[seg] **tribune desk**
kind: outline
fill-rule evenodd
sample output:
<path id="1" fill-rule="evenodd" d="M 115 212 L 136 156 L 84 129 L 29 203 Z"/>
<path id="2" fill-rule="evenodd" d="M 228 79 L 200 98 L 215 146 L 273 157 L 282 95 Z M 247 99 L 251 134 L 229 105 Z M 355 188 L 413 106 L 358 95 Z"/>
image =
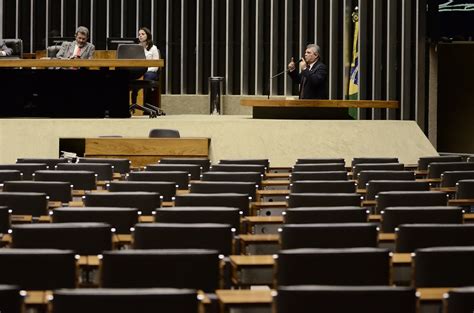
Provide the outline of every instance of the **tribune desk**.
<path id="1" fill-rule="evenodd" d="M 0 109 L 0 117 L 38 117 L 61 118 L 95 118 L 114 117 L 119 118 L 130 117 L 129 108 L 129 95 L 128 88 L 129 76 L 128 71 L 114 69 L 125 67 L 134 67 L 138 68 L 147 67 L 163 67 L 164 60 L 95 59 L 86 60 L 82 59 L 68 60 L 60 59 L 9 59 L 0 61 L 0 93 L 2 97 L 2 105 Z"/>
<path id="2" fill-rule="evenodd" d="M 253 110 L 253 118 L 268 119 L 333 119 L 337 120 L 352 119 L 348 114 L 348 108 L 367 108 L 390 109 L 395 109 L 399 108 L 399 101 L 367 100 L 336 100 L 282 99 L 261 99 L 243 98 L 240 103 L 243 106 L 250 106 Z"/>

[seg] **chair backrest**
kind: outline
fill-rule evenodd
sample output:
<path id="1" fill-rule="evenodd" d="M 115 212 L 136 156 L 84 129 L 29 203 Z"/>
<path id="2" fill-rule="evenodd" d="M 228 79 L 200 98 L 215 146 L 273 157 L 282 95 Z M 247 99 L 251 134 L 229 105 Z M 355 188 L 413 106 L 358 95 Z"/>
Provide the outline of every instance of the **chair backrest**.
<path id="1" fill-rule="evenodd" d="M 341 163 L 345 164 L 345 162 L 344 158 L 299 158 L 296 160 L 296 164 L 312 164 L 331 163 Z"/>
<path id="2" fill-rule="evenodd" d="M 356 184 L 351 181 L 343 180 L 341 181 L 297 181 L 290 184 L 290 192 L 295 193 L 356 193 Z"/>
<path id="3" fill-rule="evenodd" d="M 180 134 L 178 130 L 172 129 L 151 129 L 148 136 L 150 138 L 180 138 Z"/>
<path id="4" fill-rule="evenodd" d="M 0 170 L 19 170 L 22 174 L 23 172 L 23 180 L 32 180 L 32 176 L 35 171 L 40 170 L 44 170 L 48 169 L 47 164 L 43 163 L 30 163 L 28 164 L 0 164 Z"/>
<path id="5" fill-rule="evenodd" d="M 19 248 L 42 249 L 52 249 L 71 250 L 80 255 L 96 255 L 108 250 L 112 250 L 112 237 L 111 226 L 107 224 L 101 223 L 36 223 L 34 224 L 14 225 L 11 232 L 12 238 L 12 248 Z"/>
<path id="6" fill-rule="evenodd" d="M 35 217 L 48 214 L 48 197 L 46 193 L 28 192 L 7 192 L 3 191 L 5 192 L 0 192 L 0 206 L 6 206 L 12 210 L 12 214 L 17 215 L 31 215 Z"/>
<path id="7" fill-rule="evenodd" d="M 185 171 L 192 175 L 189 177 L 193 180 L 199 180 L 200 178 L 201 172 L 201 168 L 199 165 L 195 164 L 149 164 L 145 166 L 145 171 L 157 171 L 161 172 L 174 171 Z"/>
<path id="8" fill-rule="evenodd" d="M 59 163 L 56 167 L 57 170 L 61 170 L 66 171 L 66 170 L 73 171 L 79 171 L 77 170 L 86 171 L 91 171 L 97 174 L 97 179 L 101 181 L 109 181 L 113 179 L 113 174 L 114 168 L 112 164 L 106 163 Z"/>
<path id="9" fill-rule="evenodd" d="M 366 285 L 390 285 L 390 253 L 387 249 L 373 248 L 349 248 L 347 249 L 298 249 L 280 250 L 276 262 L 277 270 L 276 277 L 278 286 L 287 285 L 343 285 L 347 286 Z"/>
<path id="10" fill-rule="evenodd" d="M 416 249 L 443 246 L 474 246 L 474 225 L 470 224 L 403 224 L 398 226 L 396 238 L 395 252 L 406 253 L 414 252 Z"/>
<path id="11" fill-rule="evenodd" d="M 22 178 L 23 174 L 18 170 L 0 170 L 0 184 L 3 184 L 3 182 L 8 181 L 15 181 L 22 180 Z"/>
<path id="12" fill-rule="evenodd" d="M 78 158 L 77 161 L 79 163 L 107 163 L 112 165 L 115 173 L 125 174 L 130 172 L 131 161 L 127 159 L 111 158 Z"/>
<path id="13" fill-rule="evenodd" d="M 63 288 L 75 288 L 76 284 L 76 265 L 75 252 L 68 250 L 40 249 L 15 249 L 0 249 L 0 284 L 7 284 L 16 285 L 25 290 L 51 290 Z"/>
<path id="14" fill-rule="evenodd" d="M 458 182 L 458 181 L 463 180 L 470 179 L 474 179 L 474 171 L 446 171 L 441 174 L 441 187 L 455 187 Z"/>
<path id="15" fill-rule="evenodd" d="M 202 194 L 190 193 L 188 194 L 177 195 L 175 201 L 175 206 L 195 206 L 228 207 L 236 208 L 242 211 L 244 215 L 248 215 L 249 211 L 250 200 L 248 196 L 244 194 L 230 193 L 222 193 Z"/>
<path id="16" fill-rule="evenodd" d="M 130 233 L 131 229 L 138 221 L 138 209 L 132 208 L 104 207 L 65 207 L 61 208 L 57 208 L 52 211 L 52 223 L 85 223 L 89 222 L 106 223 L 112 226 L 117 234 L 126 234 Z"/>
<path id="17" fill-rule="evenodd" d="M 37 181 L 62 182 L 67 182 L 72 185 L 74 190 L 94 190 L 97 188 L 96 184 L 97 176 L 98 175 L 91 171 L 72 171 L 50 170 L 41 170 L 34 173 L 34 180 Z"/>
<path id="18" fill-rule="evenodd" d="M 381 213 L 382 217 L 381 228 L 382 232 L 389 233 L 393 233 L 398 226 L 402 224 L 407 224 L 422 223 L 426 224 L 430 223 L 459 224 L 463 223 L 463 211 L 461 207 L 439 206 L 429 206 L 425 207 L 389 207 L 384 209 Z"/>
<path id="19" fill-rule="evenodd" d="M 367 183 L 372 180 L 404 180 L 415 181 L 416 176 L 414 171 L 395 171 L 373 170 L 364 170 L 360 172 L 353 178 L 357 178 L 359 189 L 365 189 Z"/>
<path id="20" fill-rule="evenodd" d="M 378 229 L 376 224 L 366 223 L 334 223 L 320 224 L 285 224 L 280 231 L 280 240 L 282 249 L 313 248 L 344 248 L 367 247 L 377 247 L 378 241 Z"/>
<path id="21" fill-rule="evenodd" d="M 306 163 L 298 163 L 293 166 L 292 171 L 293 172 L 305 172 L 334 171 L 345 171 L 345 164 L 343 163 L 318 163 L 314 164 Z"/>
<path id="22" fill-rule="evenodd" d="M 139 44 L 119 44 L 117 48 L 117 54 L 116 52 L 117 59 L 146 59 L 145 52 L 143 46 Z M 143 75 L 147 70 L 147 68 L 119 68 L 123 70 L 128 70 L 129 74 L 129 79 L 132 80 L 137 79 Z"/>
<path id="23" fill-rule="evenodd" d="M 428 165 L 428 178 L 440 178 L 442 173 L 446 171 L 474 171 L 474 163 L 468 162 L 433 162 Z"/>
<path id="24" fill-rule="evenodd" d="M 229 224 L 238 231 L 240 227 L 240 220 L 242 213 L 239 209 L 226 207 L 171 207 L 169 208 L 160 208 L 155 211 L 155 222 L 164 223 L 206 223 Z"/>
<path id="25" fill-rule="evenodd" d="M 238 182 L 250 182 L 254 183 L 259 186 L 263 185 L 262 184 L 263 175 L 258 172 L 206 172 L 202 174 L 201 181 L 215 181 Z"/>
<path id="26" fill-rule="evenodd" d="M 358 164 L 354 165 L 352 169 L 353 177 L 357 177 L 358 173 L 365 170 L 376 170 L 397 171 L 403 171 L 404 169 L 404 164 L 398 163 L 360 163 L 362 164 Z"/>
<path id="27" fill-rule="evenodd" d="M 175 182 L 167 182 L 137 181 L 112 181 L 107 184 L 107 189 L 111 192 L 130 192 L 134 191 L 153 192 L 159 193 L 163 198 L 164 201 L 173 201 L 174 196 L 175 198 L 177 188 Z"/>
<path id="28" fill-rule="evenodd" d="M 309 307 L 314 308 L 314 312 L 321 312 L 342 313 L 353 312 L 376 313 L 382 312 L 387 313 L 417 313 L 417 304 L 416 289 L 407 287 L 379 286 L 282 286 L 277 289 L 276 304 L 276 313 L 283 313 L 306 312 Z"/>
<path id="29" fill-rule="evenodd" d="M 23 58 L 23 46 L 22 39 L 3 39 L 7 47 L 12 49 L 12 53 L 10 57 L 11 58 Z"/>
<path id="30" fill-rule="evenodd" d="M 444 313 L 450 313 L 454 312 L 463 313 L 469 313 L 473 312 L 474 308 L 474 287 L 465 287 L 452 289 L 448 292 L 448 297 L 444 299 L 445 304 L 445 308 Z"/>
<path id="31" fill-rule="evenodd" d="M 215 250 L 191 249 L 164 249 L 162 250 L 128 250 L 104 252 L 101 264 L 101 274 L 100 278 L 101 286 L 107 288 L 151 288 L 155 287 L 180 288 L 190 288 L 200 290 L 207 292 L 214 292 L 220 285 L 219 281 L 220 264 L 219 253 Z"/>
<path id="32" fill-rule="evenodd" d="M 23 297 L 20 293 L 20 289 L 16 286 L 8 285 L 0 285 L 0 310 L 3 312 L 21 313 L 23 304 Z"/>
<path id="33" fill-rule="evenodd" d="M 378 214 L 386 208 L 391 207 L 424 206 L 447 206 L 447 194 L 443 192 L 435 191 L 387 191 L 385 192 L 379 192 L 376 198 L 376 213 Z"/>
<path id="34" fill-rule="evenodd" d="M 398 158 L 394 157 L 355 157 L 357 158 L 353 158 L 351 162 L 351 167 L 352 167 L 358 164 L 371 163 L 399 163 Z"/>
<path id="35" fill-rule="evenodd" d="M 191 183 L 190 190 L 191 193 L 234 193 L 245 194 L 249 196 L 256 200 L 256 184 L 249 182 L 224 182 L 202 181 Z"/>
<path id="36" fill-rule="evenodd" d="M 219 159 L 219 164 L 239 164 L 258 165 L 262 165 L 266 167 L 268 169 L 270 165 L 270 163 L 269 159 L 221 159 L 220 161 Z"/>
<path id="37" fill-rule="evenodd" d="M 110 192 L 106 193 L 102 192 L 92 192 L 86 194 L 83 198 L 84 205 L 94 207 L 117 207 L 136 208 L 145 215 L 151 215 L 154 210 L 161 207 L 161 195 L 155 192 Z"/>
<path id="38" fill-rule="evenodd" d="M 220 254 L 227 255 L 232 254 L 233 248 L 233 242 L 234 232 L 231 225 L 225 224 L 199 223 L 139 223 L 135 225 L 133 233 L 133 249 L 206 249 L 217 250 Z"/>
<path id="39" fill-rule="evenodd" d="M 345 171 L 322 171 L 314 172 L 310 171 L 306 172 L 292 172 L 290 175 L 290 181 L 293 182 L 297 181 L 314 180 L 326 180 L 324 181 L 333 180 L 346 180 L 348 179 L 348 175 L 347 171 L 343 170 Z"/>
<path id="40" fill-rule="evenodd" d="M 266 172 L 267 168 L 265 165 L 251 164 L 216 164 L 211 166 L 210 171 L 213 172 L 257 172 L 263 174 Z"/>
<path id="41" fill-rule="evenodd" d="M 189 158 L 172 157 L 168 157 L 164 158 L 160 158 L 159 163 L 164 164 L 196 164 L 202 167 L 202 172 L 206 172 L 209 171 L 210 166 L 211 162 L 209 158 L 198 158 L 200 157 L 194 158 Z"/>
<path id="42" fill-rule="evenodd" d="M 446 162 L 462 162 L 463 160 L 461 156 L 432 156 L 428 157 L 420 157 L 418 161 L 418 165 L 417 169 L 421 171 L 425 171 L 428 169 L 428 165 L 433 162 L 439 162 L 437 163 Z"/>
<path id="43" fill-rule="evenodd" d="M 17 164 L 32 163 L 36 163 L 45 164 L 50 168 L 48 169 L 53 170 L 57 164 L 62 163 L 69 163 L 69 160 L 64 158 L 17 158 L 16 162 Z"/>
<path id="44" fill-rule="evenodd" d="M 154 171 L 142 171 L 138 172 L 130 172 L 127 176 L 127 181 L 153 181 L 172 182 L 178 186 L 177 188 L 181 190 L 186 190 L 189 188 L 190 174 L 186 171 L 166 171 L 162 172 Z"/>
<path id="45" fill-rule="evenodd" d="M 420 249 L 416 250 L 414 258 L 414 281 L 413 285 L 417 288 L 432 287 L 453 287 L 474 286 L 474 267 L 471 265 L 474 264 L 474 247 L 437 247 Z"/>
<path id="46" fill-rule="evenodd" d="M 8 229 L 10 229 L 11 223 L 11 217 L 10 210 L 8 207 L 4 206 L 0 206 L 0 233 L 7 233 Z"/>
<path id="47" fill-rule="evenodd" d="M 360 206 L 362 198 L 359 194 L 353 193 L 290 193 L 288 197 L 288 208 L 305 207 L 319 207 L 344 206 Z"/>
<path id="48" fill-rule="evenodd" d="M 61 48 L 61 44 L 57 45 L 48 46 L 46 50 L 47 50 L 46 56 L 50 58 L 56 58 L 56 56 L 60 50 Z"/>
<path id="49" fill-rule="evenodd" d="M 67 203 L 72 200 L 72 188 L 69 182 L 32 181 L 8 181 L 4 183 L 3 190 L 9 192 L 33 192 L 46 193 L 49 197 L 49 201 L 59 201 L 62 203 Z"/>
<path id="50" fill-rule="evenodd" d="M 462 180 L 458 181 L 457 185 L 456 198 L 461 199 L 474 199 L 474 179 L 469 179 L 471 180 Z"/>
<path id="51" fill-rule="evenodd" d="M 345 207 L 312 207 L 292 208 L 288 209 L 283 212 L 284 220 L 285 224 L 295 224 L 318 223 L 360 223 L 367 222 L 369 212 L 366 208 L 362 208 L 357 206 L 347 206 Z"/>
<path id="52" fill-rule="evenodd" d="M 169 312 L 198 313 L 198 298 L 196 290 L 184 289 L 158 288 L 116 289 L 99 288 L 101 289 L 80 289 L 60 290 L 54 291 L 52 303 L 52 312 L 57 313 L 80 313 L 84 312 L 95 313 L 109 312 L 120 313 L 137 312 L 137 307 L 144 312 Z"/>
<path id="53" fill-rule="evenodd" d="M 372 180 L 366 184 L 366 200 L 374 200 L 376 195 L 380 192 L 389 191 L 430 191 L 430 186 L 428 182 L 415 181 L 397 180 Z"/>

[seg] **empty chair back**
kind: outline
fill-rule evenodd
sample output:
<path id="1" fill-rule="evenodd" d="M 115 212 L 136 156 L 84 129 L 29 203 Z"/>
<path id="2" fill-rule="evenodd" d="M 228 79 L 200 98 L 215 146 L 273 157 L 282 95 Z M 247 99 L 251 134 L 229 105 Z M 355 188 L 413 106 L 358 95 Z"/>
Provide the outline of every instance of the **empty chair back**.
<path id="1" fill-rule="evenodd" d="M 463 210 L 459 207 L 437 206 L 428 206 L 426 207 L 390 207 L 386 208 L 381 212 L 382 216 L 381 228 L 382 232 L 389 233 L 393 233 L 398 226 L 402 224 L 409 224 L 422 223 L 426 224 L 430 223 L 434 224 L 438 223 L 451 224 L 459 224 L 463 223 Z"/>
<path id="2" fill-rule="evenodd" d="M 397 313 L 401 312 L 408 313 L 417 313 L 417 302 L 416 291 L 414 288 L 404 287 L 380 286 L 316 286 L 282 286 L 278 288 L 276 299 L 276 313 L 283 313 L 306 312 L 308 308 L 314 308 L 315 313 L 316 312 L 346 313 L 351 311 L 369 313 Z"/>
<path id="3" fill-rule="evenodd" d="M 17 215 L 26 215 L 39 216 L 48 214 L 48 197 L 46 193 L 28 192 L 0 192 L 0 206 L 6 206 L 12 210 L 12 214 Z"/>
<path id="4" fill-rule="evenodd" d="M 23 298 L 20 294 L 20 290 L 17 286 L 9 285 L 0 285 L 0 312 L 22 313 Z"/>
<path id="5" fill-rule="evenodd" d="M 67 250 L 41 249 L 0 249 L 0 284 L 9 284 L 18 286 L 24 290 L 52 290 L 62 288 L 75 288 L 76 282 L 76 261 L 74 252 Z"/>
<path id="6" fill-rule="evenodd" d="M 386 192 L 379 192 L 376 198 L 376 212 L 379 213 L 388 207 L 392 207 L 423 206 L 447 206 L 447 197 L 446 193 L 437 191 L 388 191 Z"/>
<path id="7" fill-rule="evenodd" d="M 127 181 L 151 181 L 172 182 L 179 186 L 177 188 L 181 190 L 185 190 L 189 188 L 190 174 L 185 171 L 168 171 L 164 172 L 148 171 L 144 171 L 140 172 L 132 172 L 127 175 Z"/>
<path id="8" fill-rule="evenodd" d="M 35 163 L 46 164 L 50 170 L 53 170 L 57 164 L 62 163 L 69 163 L 69 160 L 65 158 L 17 158 L 16 162 L 17 164 L 30 163 Z"/>
<path id="9" fill-rule="evenodd" d="M 372 180 L 366 184 L 366 200 L 374 200 L 376 195 L 380 192 L 389 191 L 429 191 L 430 187 L 428 182 L 399 180 L 396 181 L 392 180 Z"/>
<path id="10" fill-rule="evenodd" d="M 234 193 L 245 194 L 255 199 L 256 197 L 256 185 L 251 182 L 226 182 L 204 181 L 197 182 L 191 183 L 190 190 L 191 193 Z"/>
<path id="11" fill-rule="evenodd" d="M 474 179 L 474 171 L 446 171 L 441 174 L 441 187 L 455 187 L 458 181 L 463 180 L 470 179 Z"/>
<path id="12" fill-rule="evenodd" d="M 62 203 L 67 203 L 72 200 L 72 188 L 70 182 L 55 182 L 33 181 L 9 181 L 4 183 L 4 191 L 11 192 L 35 192 L 46 193 L 49 197 L 49 201 L 59 201 Z"/>
<path id="13" fill-rule="evenodd" d="M 37 223 L 33 224 L 14 225 L 11 232 L 12 238 L 12 248 L 39 248 L 71 250 L 78 254 L 85 255 L 94 255 L 99 254 L 103 251 L 112 249 L 112 234 L 110 225 L 102 223 L 52 223 L 48 224 L 44 223 Z"/>
<path id="14" fill-rule="evenodd" d="M 387 249 L 373 248 L 349 248 L 347 249 L 298 249 L 280 250 L 276 262 L 277 270 L 276 277 L 278 286 L 289 285 L 343 285 L 347 286 L 366 285 L 390 285 L 390 253 Z"/>
<path id="15" fill-rule="evenodd" d="M 143 182 L 137 181 L 113 181 L 107 184 L 107 189 L 111 192 L 130 192 L 134 191 L 153 192 L 159 193 L 163 198 L 164 201 L 172 201 L 176 193 L 177 188 L 175 182 L 155 182 L 147 181 Z"/>
<path id="16" fill-rule="evenodd" d="M 314 164 L 304 163 L 298 163 L 293 166 L 292 171 L 295 172 L 308 172 L 329 171 L 345 171 L 345 164 L 343 163 L 318 163 Z"/>
<path id="17" fill-rule="evenodd" d="M 358 164 L 371 163 L 371 164 L 378 163 L 399 163 L 399 162 L 398 158 L 394 157 L 357 157 L 352 159 L 351 166 L 352 167 Z"/>
<path id="18" fill-rule="evenodd" d="M 145 215 L 151 215 L 154 210 L 161 207 L 161 196 L 155 192 L 111 192 L 107 193 L 101 192 L 92 192 L 86 194 L 83 198 L 84 205 L 94 207 L 117 207 L 136 208 Z"/>
<path id="19" fill-rule="evenodd" d="M 312 207 L 292 208 L 288 209 L 283 212 L 284 220 L 285 224 L 295 224 L 318 223 L 362 223 L 367 222 L 369 213 L 367 209 L 355 206 L 348 206 L 344 207 Z"/>
<path id="20" fill-rule="evenodd" d="M 242 211 L 244 215 L 248 215 L 249 210 L 250 200 L 248 196 L 243 194 L 229 193 L 198 194 L 194 193 L 188 193 L 190 194 L 177 195 L 175 201 L 175 206 L 195 206 L 228 207 L 237 208 Z"/>
<path id="21" fill-rule="evenodd" d="M 32 180 L 32 176 L 35 171 L 40 170 L 44 170 L 48 169 L 48 168 L 47 164 L 43 163 L 26 163 L 24 164 L 0 164 L 0 170 L 17 170 L 21 172 L 23 174 L 22 179 L 25 180 Z"/>
<path id="22" fill-rule="evenodd" d="M 200 157 L 192 158 L 172 157 L 167 157 L 165 158 L 161 158 L 159 161 L 160 164 L 194 164 L 198 165 L 202 168 L 202 172 L 206 172 L 209 171 L 210 165 L 211 162 L 209 158 L 198 158 Z"/>
<path id="23" fill-rule="evenodd" d="M 344 158 L 299 158 L 296 160 L 296 164 L 314 164 L 333 163 L 341 163 L 345 164 L 345 162 Z"/>
<path id="24" fill-rule="evenodd" d="M 101 181 L 108 181 L 112 180 L 113 176 L 113 167 L 111 164 L 101 163 L 61 163 L 56 166 L 56 170 L 60 170 L 79 171 L 77 170 L 86 171 L 91 171 L 97 174 L 97 179 Z"/>
<path id="25" fill-rule="evenodd" d="M 215 181 L 238 182 L 251 182 L 259 186 L 263 185 L 262 184 L 262 180 L 263 176 L 260 172 L 207 172 L 202 174 L 202 181 Z"/>
<path id="26" fill-rule="evenodd" d="M 78 158 L 77 161 L 79 163 L 100 163 L 111 164 L 115 173 L 125 174 L 129 172 L 130 172 L 131 161 L 127 159 L 115 158 Z"/>
<path id="27" fill-rule="evenodd" d="M 376 224 L 366 223 L 329 223 L 325 224 L 285 224 L 281 229 L 280 233 L 281 249 L 311 248 L 338 248 L 373 247 L 377 247 L 378 241 L 378 230 Z"/>
<path id="28" fill-rule="evenodd" d="M 354 179 L 361 171 L 369 170 L 396 171 L 403 171 L 404 169 L 404 165 L 399 163 L 360 163 L 362 164 L 357 164 L 353 166 L 352 171 Z"/>
<path id="29" fill-rule="evenodd" d="M 263 174 L 267 171 L 267 167 L 263 165 L 251 164 L 215 164 L 217 165 L 212 165 L 210 169 L 211 172 L 254 172 Z"/>
<path id="30" fill-rule="evenodd" d="M 353 182 L 345 180 L 340 181 L 297 181 L 290 184 L 290 192 L 295 193 L 356 193 L 356 184 Z"/>
<path id="31" fill-rule="evenodd" d="M 469 179 L 471 180 L 462 180 L 458 181 L 457 185 L 456 198 L 461 199 L 474 199 L 474 179 Z"/>
<path id="32" fill-rule="evenodd" d="M 367 183 L 372 180 L 403 180 L 414 181 L 416 177 L 414 171 L 393 171 L 371 170 L 364 170 L 360 172 L 353 178 L 357 178 L 359 188 L 364 189 Z"/>
<path id="33" fill-rule="evenodd" d="M 78 190 L 96 190 L 96 180 L 97 174 L 91 171 L 72 171 L 50 170 L 42 170 L 34 172 L 34 181 L 56 181 L 67 182 L 73 185 L 73 189 Z"/>
<path id="34" fill-rule="evenodd" d="M 417 169 L 420 171 L 425 171 L 428 169 L 428 165 L 431 163 L 435 162 L 439 163 L 450 162 L 462 162 L 463 160 L 461 156 L 431 156 L 427 157 L 420 157 L 418 161 L 418 165 Z"/>
<path id="35" fill-rule="evenodd" d="M 133 233 L 133 248 L 136 249 L 206 249 L 216 250 L 221 254 L 230 255 L 232 251 L 232 244 L 234 232 L 229 224 L 220 224 L 204 223 L 200 224 L 192 223 L 139 223 L 135 225 Z"/>
<path id="36" fill-rule="evenodd" d="M 428 165 L 428 178 L 440 178 L 442 173 L 446 171 L 474 171 L 474 163 L 466 162 L 433 162 Z"/>
<path id="37" fill-rule="evenodd" d="M 0 170 L 0 184 L 2 184 L 6 181 L 15 181 L 22 180 L 22 178 L 23 174 L 18 170 Z"/>
<path id="38" fill-rule="evenodd" d="M 293 182 L 297 181 L 314 180 L 318 181 L 341 180 L 346 180 L 348 179 L 348 175 L 347 171 L 343 170 L 345 171 L 321 171 L 315 172 L 311 171 L 305 172 L 292 172 L 290 175 L 290 181 Z"/>
<path id="39" fill-rule="evenodd" d="M 471 265 L 474 264 L 474 247 L 435 247 L 431 248 L 416 249 L 414 260 L 414 285 L 416 288 L 441 287 L 453 287 L 474 286 L 474 267 Z"/>
<path id="40" fill-rule="evenodd" d="M 474 225 L 470 224 L 403 224 L 398 226 L 396 233 L 396 252 L 405 253 L 413 252 L 417 249 L 423 248 L 445 246 L 474 246 Z"/>
<path id="41" fill-rule="evenodd" d="M 11 216 L 10 211 L 11 211 L 8 207 L 4 206 L 0 206 L 0 233 L 7 233 L 7 232 L 10 228 L 11 220 Z"/>
<path id="42" fill-rule="evenodd" d="M 193 164 L 150 164 L 146 166 L 145 167 L 145 171 L 151 171 L 166 172 L 173 171 L 183 171 L 188 172 L 191 176 L 189 177 L 193 180 L 199 180 L 200 178 L 201 172 L 201 168 L 199 165 Z"/>
<path id="43" fill-rule="evenodd" d="M 103 253 L 100 282 L 102 287 L 109 288 L 150 288 L 154 287 L 181 288 L 190 288 L 200 290 L 207 292 L 214 292 L 219 286 L 219 273 L 220 261 L 218 252 L 214 250 L 192 249 L 175 249 L 171 250 L 166 249 L 162 250 L 133 250 L 111 251 Z"/>
<path id="44" fill-rule="evenodd" d="M 445 308 L 444 313 L 470 313 L 474 311 L 474 287 L 465 287 L 452 289 L 448 292 L 448 297 L 444 299 L 445 304 Z"/>
<path id="45" fill-rule="evenodd" d="M 61 208 L 58 208 L 52 211 L 52 223 L 85 223 L 92 222 L 109 224 L 111 227 L 115 228 L 115 232 L 119 234 L 125 234 L 130 233 L 130 228 L 134 226 L 138 221 L 138 209 L 132 208 L 104 207 L 65 207 Z"/>
<path id="46" fill-rule="evenodd" d="M 149 138 L 180 138 L 180 133 L 178 130 L 170 129 L 151 129 L 149 133 Z"/>
<path id="47" fill-rule="evenodd" d="M 305 207 L 320 207 L 343 206 L 361 206 L 361 195 L 354 193 L 290 193 L 288 197 L 288 208 Z"/>
<path id="48" fill-rule="evenodd" d="M 240 164 L 257 165 L 261 165 L 265 166 L 268 169 L 270 165 L 270 161 L 267 159 L 221 159 L 219 162 L 219 164 Z"/>
<path id="49" fill-rule="evenodd" d="M 99 289 L 69 289 L 57 290 L 53 292 L 52 313 L 83 313 L 81 312 L 96 313 L 111 312 L 118 313 L 141 312 L 169 312 L 198 313 L 198 299 L 196 290 L 184 289 L 159 288 L 139 289 L 112 289 L 103 288 Z"/>
<path id="50" fill-rule="evenodd" d="M 159 223 L 208 223 L 227 224 L 238 230 L 240 227 L 241 210 L 235 208 L 221 207 L 172 207 L 170 208 L 161 208 L 155 211 L 155 221 Z"/>

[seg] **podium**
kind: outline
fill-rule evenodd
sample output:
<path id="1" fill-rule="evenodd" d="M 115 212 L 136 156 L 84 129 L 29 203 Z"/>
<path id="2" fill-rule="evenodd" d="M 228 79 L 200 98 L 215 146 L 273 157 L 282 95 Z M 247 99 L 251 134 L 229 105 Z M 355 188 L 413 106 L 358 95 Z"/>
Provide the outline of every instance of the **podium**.
<path id="1" fill-rule="evenodd" d="M 369 100 L 316 100 L 284 99 L 255 99 L 249 98 L 247 99 L 241 99 L 240 105 L 249 106 L 253 108 L 253 118 L 264 119 L 310 119 L 343 120 L 352 119 L 348 113 L 348 108 L 368 108 L 391 109 L 395 109 L 399 108 L 399 101 Z"/>

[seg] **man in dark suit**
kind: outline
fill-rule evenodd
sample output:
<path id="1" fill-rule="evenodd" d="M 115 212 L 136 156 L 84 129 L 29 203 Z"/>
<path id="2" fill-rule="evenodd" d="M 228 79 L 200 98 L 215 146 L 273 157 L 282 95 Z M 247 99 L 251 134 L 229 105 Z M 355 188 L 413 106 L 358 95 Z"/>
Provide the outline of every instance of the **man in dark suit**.
<path id="1" fill-rule="evenodd" d="M 0 40 L 0 57 L 5 56 L 10 56 L 12 53 L 12 49 L 6 46 L 5 42 L 1 39 Z"/>
<path id="2" fill-rule="evenodd" d="M 300 92 L 299 99 L 327 99 L 327 74 L 328 70 L 326 65 L 321 62 L 320 57 L 320 49 L 318 45 L 310 44 L 306 47 L 304 59 L 299 62 L 301 73 L 296 68 L 296 64 L 293 57 L 288 65 L 288 74 L 293 80 L 295 82 L 300 84 Z"/>
<path id="3" fill-rule="evenodd" d="M 89 31 L 85 26 L 81 26 L 77 28 L 75 35 L 75 41 L 71 42 L 64 42 L 56 56 L 57 58 L 64 59 L 92 59 L 95 51 L 95 46 L 87 41 L 89 38 Z"/>

